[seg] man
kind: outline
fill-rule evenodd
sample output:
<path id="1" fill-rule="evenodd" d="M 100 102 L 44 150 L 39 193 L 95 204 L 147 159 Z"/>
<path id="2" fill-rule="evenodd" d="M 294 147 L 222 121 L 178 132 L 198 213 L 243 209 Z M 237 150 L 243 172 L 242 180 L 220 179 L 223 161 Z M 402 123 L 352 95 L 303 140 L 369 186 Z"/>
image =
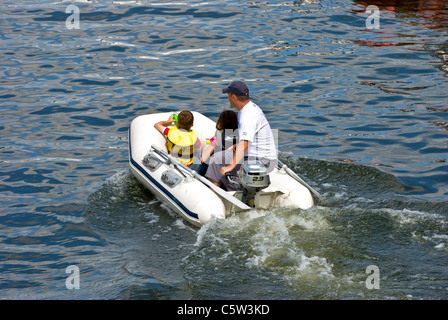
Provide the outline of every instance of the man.
<path id="1" fill-rule="evenodd" d="M 230 106 L 238 110 L 238 121 L 239 141 L 234 152 L 227 150 L 215 154 L 211 157 L 208 169 L 206 173 L 206 177 L 217 186 L 223 184 L 225 189 L 229 190 L 233 189 L 225 176 L 226 173 L 236 173 L 244 160 L 259 160 L 267 167 L 268 171 L 272 171 L 275 167 L 277 160 L 277 151 L 272 130 L 262 110 L 254 103 L 249 99 L 249 90 L 243 81 L 234 81 L 227 87 L 222 89 L 222 93 L 227 94 Z"/>

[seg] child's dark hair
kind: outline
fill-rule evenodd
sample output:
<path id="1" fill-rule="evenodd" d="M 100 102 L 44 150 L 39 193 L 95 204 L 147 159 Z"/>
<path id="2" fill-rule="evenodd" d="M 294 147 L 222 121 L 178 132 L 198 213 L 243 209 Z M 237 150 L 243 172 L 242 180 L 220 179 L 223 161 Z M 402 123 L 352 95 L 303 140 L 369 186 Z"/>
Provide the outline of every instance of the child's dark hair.
<path id="1" fill-rule="evenodd" d="M 189 131 L 193 124 L 194 118 L 193 114 L 189 111 L 187 110 L 183 110 L 185 111 L 181 111 L 178 115 L 177 127 L 180 128 L 187 130 Z"/>
<path id="2" fill-rule="evenodd" d="M 217 121 L 216 125 L 216 129 L 218 130 L 233 129 L 233 130 L 238 129 L 238 120 L 237 116 L 235 112 L 231 110 L 227 110 L 222 112 L 221 113 Z"/>

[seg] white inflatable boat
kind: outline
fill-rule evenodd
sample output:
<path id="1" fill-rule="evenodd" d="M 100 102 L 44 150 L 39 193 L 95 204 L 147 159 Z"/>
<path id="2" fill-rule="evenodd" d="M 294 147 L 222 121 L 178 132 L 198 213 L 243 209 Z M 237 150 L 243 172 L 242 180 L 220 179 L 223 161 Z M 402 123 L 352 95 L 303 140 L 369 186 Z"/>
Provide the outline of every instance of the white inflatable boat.
<path id="1" fill-rule="evenodd" d="M 129 161 L 132 174 L 159 199 L 182 217 L 194 225 L 200 226 L 209 221 L 214 217 L 223 219 L 241 211 L 254 209 L 268 209 L 276 206 L 306 209 L 314 205 L 312 193 L 320 198 L 320 195 L 284 164 L 280 162 L 274 171 L 267 173 L 263 165 L 259 166 L 255 163 L 249 164 L 245 163 L 240 171 L 241 187 L 239 191 L 226 191 L 214 185 L 167 153 L 165 137 L 154 128 L 154 124 L 159 121 L 167 120 L 172 113 L 158 113 L 139 116 L 132 121 L 129 130 Z M 216 129 L 216 122 L 197 112 L 193 112 L 194 118 L 194 128 L 204 150 L 207 146 L 206 140 L 214 136 Z"/>

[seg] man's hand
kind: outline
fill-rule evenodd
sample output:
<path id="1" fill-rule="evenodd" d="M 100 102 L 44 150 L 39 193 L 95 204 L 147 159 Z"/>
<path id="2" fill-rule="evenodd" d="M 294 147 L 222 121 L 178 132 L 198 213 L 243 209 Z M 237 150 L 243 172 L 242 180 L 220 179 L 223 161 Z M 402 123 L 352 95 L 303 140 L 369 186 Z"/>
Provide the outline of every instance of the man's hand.
<path id="1" fill-rule="evenodd" d="M 231 148 L 235 147 L 235 152 L 232 160 L 230 164 L 221 168 L 220 172 L 223 177 L 226 173 L 230 172 L 236 168 L 238 163 L 242 163 L 241 162 L 248 148 L 249 142 L 250 141 L 245 140 L 241 140 L 238 144 L 231 147 Z"/>
<path id="2" fill-rule="evenodd" d="M 223 176 L 227 173 L 232 171 L 235 167 L 234 165 L 230 165 L 228 166 L 222 167 L 220 171 Z"/>

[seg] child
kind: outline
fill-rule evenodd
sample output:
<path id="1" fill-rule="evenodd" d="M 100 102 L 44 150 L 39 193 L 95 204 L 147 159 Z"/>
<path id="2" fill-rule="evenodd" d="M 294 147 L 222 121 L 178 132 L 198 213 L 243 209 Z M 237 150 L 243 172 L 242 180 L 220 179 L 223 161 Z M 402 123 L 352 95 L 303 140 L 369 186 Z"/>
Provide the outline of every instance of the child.
<path id="1" fill-rule="evenodd" d="M 174 122 L 174 114 L 170 116 L 167 121 L 159 121 L 153 126 L 168 139 L 166 145 L 169 154 L 173 155 L 176 158 L 182 163 L 189 167 L 193 162 L 194 152 L 200 150 L 201 143 L 195 131 L 190 129 L 193 125 L 194 117 L 190 111 L 184 110 L 179 113 L 177 117 L 177 122 L 173 128 L 167 128 L 170 124 Z"/>
<path id="2" fill-rule="evenodd" d="M 216 151 L 217 152 L 225 150 L 234 147 L 238 141 L 238 120 L 237 115 L 234 111 L 230 110 L 222 111 L 216 123 L 216 132 L 214 137 L 210 139 L 211 142 L 209 147 L 204 151 L 201 157 L 201 163 L 206 164 L 211 155 Z"/>

